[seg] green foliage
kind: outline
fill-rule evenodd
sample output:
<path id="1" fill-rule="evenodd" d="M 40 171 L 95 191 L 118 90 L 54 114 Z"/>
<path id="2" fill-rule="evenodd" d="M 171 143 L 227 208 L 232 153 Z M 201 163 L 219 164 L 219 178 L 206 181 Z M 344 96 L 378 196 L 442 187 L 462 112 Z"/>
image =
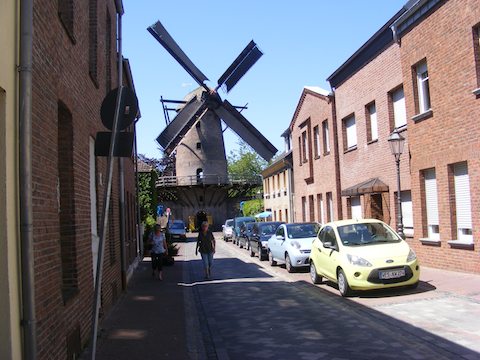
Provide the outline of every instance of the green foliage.
<path id="1" fill-rule="evenodd" d="M 261 199 L 253 199 L 255 200 L 250 200 L 245 202 L 243 206 L 243 210 L 244 216 L 253 216 L 263 211 L 264 206 L 263 204 L 263 200 Z"/>
<path id="2" fill-rule="evenodd" d="M 263 169 L 267 166 L 267 162 L 256 153 L 249 145 L 242 141 L 238 142 L 239 148 L 235 151 L 231 151 L 227 159 L 228 163 L 228 169 L 229 175 L 235 178 L 249 179 L 253 179 L 260 176 Z"/>

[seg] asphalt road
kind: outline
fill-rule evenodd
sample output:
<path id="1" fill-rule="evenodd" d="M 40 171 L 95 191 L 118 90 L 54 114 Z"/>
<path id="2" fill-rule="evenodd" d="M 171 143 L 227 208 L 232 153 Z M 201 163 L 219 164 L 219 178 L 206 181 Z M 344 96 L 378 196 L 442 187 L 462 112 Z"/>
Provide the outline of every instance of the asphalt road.
<path id="1" fill-rule="evenodd" d="M 315 286 L 311 284 L 307 271 L 289 274 L 281 267 L 272 267 L 265 261 L 261 262 L 231 243 L 224 243 L 217 234 L 217 252 L 215 256 L 212 281 L 204 281 L 201 260 L 194 253 L 194 242 L 182 244 L 182 258 L 177 260 L 185 261 L 183 282 L 178 284 L 185 289 L 186 319 L 194 317 L 196 326 L 188 325 L 186 330 L 190 348 L 203 349 L 195 358 L 220 359 L 435 359 L 480 359 L 480 300 L 467 294 L 455 295 L 439 290 L 429 281 L 423 281 L 417 290 L 403 290 L 367 292 L 347 299 L 340 297 L 333 284 L 326 283 Z"/>

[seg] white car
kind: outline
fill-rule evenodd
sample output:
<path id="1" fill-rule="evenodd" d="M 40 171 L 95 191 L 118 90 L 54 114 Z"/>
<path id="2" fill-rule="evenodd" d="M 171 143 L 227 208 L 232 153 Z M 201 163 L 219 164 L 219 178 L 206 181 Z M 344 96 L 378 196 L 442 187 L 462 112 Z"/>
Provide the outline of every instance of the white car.
<path id="1" fill-rule="evenodd" d="M 234 234 L 233 232 L 234 220 L 232 219 L 227 219 L 224 225 L 222 225 L 223 231 L 223 237 L 224 241 L 228 241 L 232 239 Z"/>
<path id="2" fill-rule="evenodd" d="M 309 267 L 310 263 L 310 255 L 313 241 L 316 239 L 320 226 L 318 223 L 294 223 L 292 224 L 283 224 L 278 227 L 275 234 L 271 236 L 268 242 L 268 254 L 270 265 L 274 267 L 277 263 L 284 263 L 288 272 L 293 272 L 296 268 Z"/>

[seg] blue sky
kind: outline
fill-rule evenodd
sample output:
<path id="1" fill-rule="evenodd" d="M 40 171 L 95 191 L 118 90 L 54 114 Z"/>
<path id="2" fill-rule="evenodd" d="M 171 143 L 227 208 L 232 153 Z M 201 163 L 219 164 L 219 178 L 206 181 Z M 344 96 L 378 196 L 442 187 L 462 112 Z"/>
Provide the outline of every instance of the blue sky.
<path id="1" fill-rule="evenodd" d="M 197 87 L 196 83 L 145 29 L 159 19 L 188 56 L 211 81 L 207 84 L 214 88 L 217 80 L 250 40 L 254 40 L 265 54 L 227 95 L 220 90 L 221 98 L 226 98 L 235 105 L 248 104 L 248 109 L 242 113 L 280 150 L 284 149 L 281 134 L 289 125 L 304 86 L 319 86 L 330 91 L 326 79 L 403 6 L 406 0 L 303 0 L 292 1 L 278 0 L 244 0 L 238 1 L 216 0 L 192 1 L 124 0 L 123 35 L 124 56 L 129 58 L 142 114 L 138 127 L 138 152 L 151 157 L 160 157 L 161 153 L 155 139 L 165 126 L 160 96 L 169 99 L 182 99 L 189 92 Z M 225 137 L 227 153 L 236 147 L 238 136 L 227 130 Z"/>

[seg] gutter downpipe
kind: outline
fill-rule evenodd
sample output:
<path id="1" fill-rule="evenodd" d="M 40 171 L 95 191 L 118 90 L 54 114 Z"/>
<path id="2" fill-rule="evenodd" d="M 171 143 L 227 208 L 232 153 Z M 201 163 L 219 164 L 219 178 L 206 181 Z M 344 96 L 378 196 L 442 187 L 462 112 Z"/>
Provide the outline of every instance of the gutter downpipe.
<path id="1" fill-rule="evenodd" d="M 32 74 L 32 54 L 33 32 L 33 0 L 21 0 L 20 5 L 20 61 L 18 70 L 19 74 L 19 177 L 20 222 L 21 261 L 22 301 L 22 316 L 21 325 L 23 329 L 23 359 L 32 360 L 36 359 L 37 348 L 36 331 L 34 275 L 33 227 L 32 192 Z"/>
<path id="2" fill-rule="evenodd" d="M 91 351 L 90 355 L 92 360 L 96 360 L 96 350 L 98 330 L 99 314 L 101 298 L 101 286 L 102 282 L 105 240 L 108 224 L 108 217 L 111 195 L 111 191 L 113 175 L 115 145 L 117 140 L 118 128 L 120 113 L 121 101 L 123 93 L 123 84 L 120 80 L 120 85 L 118 89 L 114 119 L 111 136 L 111 141 L 109 151 L 107 167 L 107 183 L 105 189 L 103 201 L 103 212 L 102 217 L 100 238 L 98 248 L 97 273 L 96 271 L 95 292 L 93 302 L 91 340 Z M 117 12 L 118 51 L 118 58 L 123 59 L 121 38 L 120 34 L 122 29 L 121 25 L 123 12 L 123 6 Z M 118 80 L 123 78 L 123 61 L 118 62 Z M 116 4 L 121 4 L 121 0 L 116 0 Z"/>
<path id="3" fill-rule="evenodd" d="M 135 165 L 135 169 L 136 191 L 136 211 L 137 215 L 136 218 L 137 225 L 136 223 L 137 233 L 137 255 L 141 260 L 143 257 L 144 250 L 143 247 L 143 238 L 141 228 L 141 219 L 139 199 L 139 184 L 138 161 L 138 157 L 137 136 L 137 132 L 136 125 L 139 119 L 138 117 L 134 124 L 134 145 Z"/>

